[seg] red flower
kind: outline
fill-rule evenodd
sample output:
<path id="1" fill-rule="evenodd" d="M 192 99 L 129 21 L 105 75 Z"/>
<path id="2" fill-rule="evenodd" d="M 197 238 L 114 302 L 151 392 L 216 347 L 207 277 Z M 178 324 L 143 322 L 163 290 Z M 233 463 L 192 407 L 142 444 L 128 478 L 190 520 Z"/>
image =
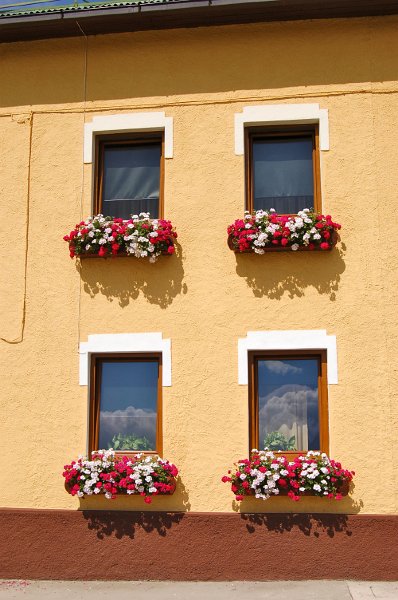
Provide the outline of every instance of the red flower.
<path id="1" fill-rule="evenodd" d="M 290 241 L 286 238 L 282 238 L 281 243 L 282 246 L 286 246 L 289 242 Z"/>
<path id="2" fill-rule="evenodd" d="M 107 248 L 106 248 L 103 246 L 101 246 L 98 253 L 99 256 L 102 257 L 106 256 L 107 252 Z"/>
<path id="3" fill-rule="evenodd" d="M 327 250 L 331 247 L 330 246 L 327 242 L 323 242 L 320 244 L 320 248 L 323 250 Z"/>
<path id="4" fill-rule="evenodd" d="M 116 255 L 120 247 L 120 244 L 116 243 L 113 243 L 112 246 L 112 254 L 115 255 Z"/>
<path id="5" fill-rule="evenodd" d="M 152 501 L 151 497 L 147 496 L 146 496 L 144 500 L 146 502 L 144 503 L 150 504 Z"/>
<path id="6" fill-rule="evenodd" d="M 244 497 L 242 496 L 244 495 L 236 495 L 236 500 L 238 501 L 242 501 Z"/>
<path id="7" fill-rule="evenodd" d="M 175 250 L 174 246 L 172 245 L 171 244 L 168 248 L 167 252 L 169 253 L 167 254 L 174 254 Z"/>

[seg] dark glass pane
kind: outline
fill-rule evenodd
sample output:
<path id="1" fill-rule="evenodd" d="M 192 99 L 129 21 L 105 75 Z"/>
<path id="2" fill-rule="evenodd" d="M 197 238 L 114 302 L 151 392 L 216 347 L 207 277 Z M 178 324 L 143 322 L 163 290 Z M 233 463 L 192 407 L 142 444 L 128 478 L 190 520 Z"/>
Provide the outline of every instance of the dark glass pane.
<path id="1" fill-rule="evenodd" d="M 304 208 L 312 208 L 314 204 L 313 175 L 312 155 L 313 147 L 312 137 L 305 137 L 301 138 L 290 138 L 253 140 L 253 201 L 255 210 L 274 208 L 278 214 L 295 214 Z"/>
<path id="2" fill-rule="evenodd" d="M 102 367 L 100 394 L 99 449 L 107 449 L 112 447 L 116 450 L 156 450 L 157 399 L 158 395 L 158 363 L 154 361 L 109 362 L 103 361 Z"/>
<path id="3" fill-rule="evenodd" d="M 319 363 L 317 359 L 292 359 L 274 360 L 260 359 L 258 363 L 259 434 L 259 445 L 261 449 L 266 446 L 274 450 L 320 450 L 318 402 L 318 377 Z"/>
<path id="4" fill-rule="evenodd" d="M 158 218 L 159 211 L 160 168 L 161 148 L 160 144 L 146 144 L 111 146 L 105 146 L 104 150 L 103 193 L 103 204 L 102 211 L 105 216 L 111 216 L 128 219 L 132 214 L 138 214 L 142 212 L 149 212 L 152 218 Z"/>

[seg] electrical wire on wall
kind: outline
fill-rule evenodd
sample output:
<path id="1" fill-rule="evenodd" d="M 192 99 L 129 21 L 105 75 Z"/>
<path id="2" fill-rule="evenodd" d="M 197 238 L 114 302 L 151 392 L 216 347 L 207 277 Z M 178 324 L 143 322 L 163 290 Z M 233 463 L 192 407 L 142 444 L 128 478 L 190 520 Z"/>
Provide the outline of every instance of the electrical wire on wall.
<path id="1" fill-rule="evenodd" d="M 77 19 L 76 22 L 77 26 L 85 39 L 84 48 L 84 66 L 83 89 L 83 97 L 84 101 L 83 108 L 83 126 L 82 139 L 84 139 L 84 130 L 86 119 L 87 89 L 87 77 L 88 55 L 88 38 Z M 78 315 L 77 322 L 77 352 L 79 352 L 80 346 L 80 332 L 81 310 L 82 286 L 82 281 L 80 276 L 79 281 Z M 83 218 L 83 205 L 85 181 L 84 145 L 83 144 L 82 157 L 81 191 L 80 198 L 80 222 Z M 82 268 L 80 264 L 80 269 Z"/>
<path id="2" fill-rule="evenodd" d="M 21 331 L 19 336 L 12 340 L 2 337 L 0 339 L 2 341 L 9 344 L 18 344 L 23 342 L 25 329 L 26 319 L 27 288 L 27 269 L 28 261 L 29 239 L 30 206 L 30 194 L 31 172 L 32 143 L 33 131 L 33 112 L 31 112 L 29 116 L 29 138 L 28 161 L 27 182 L 26 205 L 26 217 L 25 240 L 24 269 L 24 283 L 22 313 Z"/>

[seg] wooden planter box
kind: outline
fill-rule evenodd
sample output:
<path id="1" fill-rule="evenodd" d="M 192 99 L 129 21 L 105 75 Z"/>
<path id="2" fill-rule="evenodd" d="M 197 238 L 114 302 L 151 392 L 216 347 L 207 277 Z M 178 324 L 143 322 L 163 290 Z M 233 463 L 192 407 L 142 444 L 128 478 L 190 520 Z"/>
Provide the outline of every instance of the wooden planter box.
<path id="1" fill-rule="evenodd" d="M 99 256 L 98 254 L 86 253 L 75 255 L 75 258 L 84 259 L 114 259 L 122 257 L 134 258 L 138 258 L 133 255 L 128 254 L 125 252 L 121 252 L 123 253 L 118 253 L 115 255 L 111 253 L 106 255 L 107 256 Z M 161 255 L 166 256 L 172 256 L 172 254 L 169 254 L 166 249 L 161 252 Z M 148 259 L 149 259 L 149 255 L 148 257 L 144 257 Z"/>
<path id="2" fill-rule="evenodd" d="M 340 493 L 343 496 L 347 496 L 349 493 L 349 482 L 344 482 L 344 484 L 338 489 L 336 493 Z M 301 492 L 296 494 L 302 497 L 317 497 L 321 499 L 328 498 L 320 496 L 311 491 Z M 271 498 L 282 496 L 287 497 L 288 489 L 284 490 L 280 490 L 279 495 L 271 495 Z M 254 492 L 250 491 L 243 496 L 247 497 L 254 497 Z"/>
<path id="3" fill-rule="evenodd" d="M 263 247 L 262 249 L 265 253 L 270 252 L 288 252 L 292 253 L 304 251 L 311 252 L 315 252 L 319 251 L 324 252 L 330 252 L 336 244 L 338 240 L 338 234 L 334 231 L 331 235 L 329 242 L 330 246 L 328 250 L 323 250 L 317 245 L 312 251 L 306 246 L 300 246 L 297 251 L 292 251 L 291 246 L 278 246 L 272 245 Z M 254 250 L 252 249 L 241 251 L 233 245 L 233 236 L 229 235 L 227 242 L 229 248 L 237 254 L 241 254 L 246 253 L 255 254 Z"/>
<path id="4" fill-rule="evenodd" d="M 176 480 L 173 476 L 169 481 L 168 485 L 172 485 L 174 486 L 172 490 L 168 492 L 159 492 L 156 496 L 152 494 L 150 496 L 151 498 L 164 495 L 170 496 L 174 494 L 176 487 Z M 128 497 L 140 497 L 140 495 L 138 494 L 132 494 L 130 495 L 126 493 L 118 493 L 117 497 L 127 496 Z M 64 483 L 64 487 L 67 493 L 70 494 L 71 492 L 71 486 L 65 479 Z M 93 494 L 92 496 L 86 496 L 89 497 L 94 497 L 98 496 L 99 497 L 104 496 L 104 493 L 101 492 L 101 493 L 97 495 Z M 84 497 L 83 498 L 79 498 L 83 500 L 86 498 Z"/>

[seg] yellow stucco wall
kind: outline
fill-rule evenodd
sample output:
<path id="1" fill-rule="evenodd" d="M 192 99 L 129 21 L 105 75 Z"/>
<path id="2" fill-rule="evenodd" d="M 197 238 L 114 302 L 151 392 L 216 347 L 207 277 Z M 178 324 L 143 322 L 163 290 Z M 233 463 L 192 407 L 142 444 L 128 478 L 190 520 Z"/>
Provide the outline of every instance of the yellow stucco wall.
<path id="1" fill-rule="evenodd" d="M 339 384 L 329 386 L 331 455 L 356 472 L 354 494 L 338 503 L 309 497 L 296 504 L 285 498 L 245 502 L 244 510 L 397 513 L 398 420 L 396 346 L 398 341 L 396 216 L 398 209 L 398 118 L 397 17 L 264 24 L 115 35 L 81 38 L 0 45 L 0 200 L 1 204 L 0 337 L 19 341 L 24 315 L 25 231 L 29 214 L 26 280 L 26 318 L 22 343 L 1 342 L 1 506 L 13 507 L 54 508 L 100 507 L 142 509 L 141 498 L 123 498 L 111 503 L 97 497 L 80 503 L 64 492 L 61 466 L 86 449 L 87 388 L 78 385 L 78 346 L 89 334 L 158 331 L 172 340 L 173 387 L 164 388 L 164 456 L 179 466 L 182 482 L 173 498 L 156 498 L 148 510 L 236 511 L 230 490 L 219 480 L 234 461 L 248 454 L 247 387 L 237 385 L 237 340 L 250 330 L 285 329 L 323 329 L 337 337 Z M 322 153 L 323 210 L 343 225 L 339 247 L 330 253 L 235 256 L 226 246 L 226 226 L 244 213 L 243 157 L 234 155 L 234 113 L 251 104 L 316 102 L 329 110 L 331 151 Z M 165 165 L 165 213 L 179 231 L 179 255 L 151 264 L 137 260 L 87 261 L 81 267 L 70 259 L 62 236 L 82 217 L 91 214 L 91 165 L 83 165 L 83 125 L 95 115 L 159 109 L 174 117 L 174 156 Z"/>

